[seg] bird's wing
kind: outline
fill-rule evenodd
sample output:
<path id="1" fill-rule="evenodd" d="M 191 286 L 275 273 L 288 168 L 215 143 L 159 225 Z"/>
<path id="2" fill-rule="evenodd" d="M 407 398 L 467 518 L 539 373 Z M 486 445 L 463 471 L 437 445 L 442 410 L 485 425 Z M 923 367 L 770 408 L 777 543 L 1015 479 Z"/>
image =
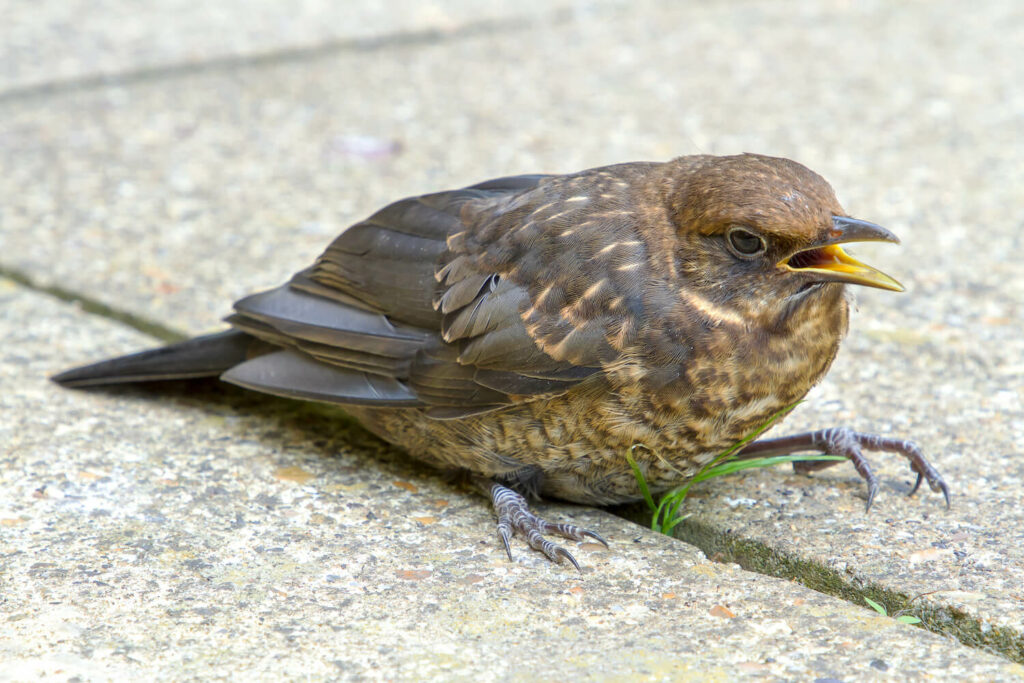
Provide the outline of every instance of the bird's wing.
<path id="1" fill-rule="evenodd" d="M 403 200 L 388 206 L 340 235 L 311 268 L 297 274 L 289 284 L 239 301 L 230 323 L 284 349 L 250 360 L 224 374 L 226 380 L 272 393 L 344 403 L 424 407 L 436 418 L 459 417 L 564 392 L 613 360 L 622 348 L 640 292 L 630 266 L 644 256 L 621 189 L 627 184 L 612 177 L 596 188 L 606 199 L 595 199 L 593 178 L 581 183 L 577 176 L 519 176 L 491 181 L 459 190 Z"/>

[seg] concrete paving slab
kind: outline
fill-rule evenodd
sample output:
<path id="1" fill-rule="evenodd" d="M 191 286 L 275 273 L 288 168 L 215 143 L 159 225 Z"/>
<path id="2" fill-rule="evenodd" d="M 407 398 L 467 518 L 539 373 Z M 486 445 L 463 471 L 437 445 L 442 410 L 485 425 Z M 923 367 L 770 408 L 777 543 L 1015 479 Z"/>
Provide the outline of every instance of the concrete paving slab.
<path id="1" fill-rule="evenodd" d="M 0 444 L 1 680 L 60 679 L 329 679 L 634 679 L 873 680 L 880 676 L 989 680 L 1024 677 L 1023 667 L 791 583 L 709 561 L 696 549 L 603 512 L 572 506 L 545 505 L 546 514 L 597 528 L 613 542 L 610 551 L 588 543 L 574 550 L 585 566 L 581 573 L 555 565 L 515 543 L 516 561 L 508 562 L 494 535 L 492 515 L 483 499 L 463 492 L 340 418 L 290 403 L 195 383 L 181 388 L 86 393 L 61 390 L 44 379 L 69 356 L 130 349 L 146 341 L 134 331 L 3 280 L 0 289 L 5 343 L 0 351 Z"/>
<path id="2" fill-rule="evenodd" d="M 475 3 L 462 0 L 363 2 L 334 2 L 318 0 L 285 3 L 245 0 L 230 0 L 208 4 L 174 0 L 140 3 L 123 0 L 86 1 L 64 0 L 60 2 L 6 3 L 0 30 L 0 95 L 52 90 L 55 86 L 160 73 L 164 70 L 258 58 L 268 55 L 300 56 L 305 52 L 370 44 L 381 37 L 418 39 L 434 33 L 440 37 L 468 30 L 497 29 L 531 15 L 556 18 L 562 6 L 533 1 Z"/>
<path id="3" fill-rule="evenodd" d="M 1024 21 L 1017 3 L 802 5 L 745 3 L 668 7 L 645 3 L 582 14 L 564 25 L 499 36 L 188 76 L 0 105 L 1 264 L 43 283 L 55 284 L 193 333 L 214 326 L 233 298 L 275 283 L 310 260 L 339 230 L 389 199 L 521 171 L 568 171 L 601 163 L 695 152 L 757 151 L 794 157 L 829 177 L 852 214 L 886 224 L 905 239 L 903 248 L 874 248 L 866 258 L 907 283 L 908 294 L 859 293 L 860 311 L 833 373 L 782 429 L 793 430 L 837 423 L 916 438 L 953 487 L 954 507 L 947 513 L 933 496 L 902 502 L 908 471 L 891 457 L 873 456 L 884 487 L 873 512 L 863 515 L 860 482 L 848 468 L 804 478 L 768 471 L 699 489 L 691 527 L 713 539 L 747 541 L 840 575 L 839 591 L 865 586 L 899 602 L 915 597 L 934 628 L 950 614 L 955 632 L 1006 652 L 1019 652 L 1022 617 L 1019 592 L 1021 505 L 1024 276 L 1017 259 L 1024 221 L 1024 94 Z M 84 348 L 70 363 L 106 355 Z"/>

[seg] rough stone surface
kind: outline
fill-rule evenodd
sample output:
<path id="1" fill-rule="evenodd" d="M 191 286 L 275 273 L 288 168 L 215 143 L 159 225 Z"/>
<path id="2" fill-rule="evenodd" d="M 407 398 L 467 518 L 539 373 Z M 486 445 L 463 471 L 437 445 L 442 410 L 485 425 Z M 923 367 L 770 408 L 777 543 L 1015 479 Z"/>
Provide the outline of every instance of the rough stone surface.
<path id="1" fill-rule="evenodd" d="M 503 24 L 520 10 L 497 8 L 485 32 L 462 31 L 479 18 L 460 3 L 437 3 L 453 30 L 428 39 L 292 54 L 281 61 L 245 57 L 438 25 L 414 12 L 370 20 L 375 4 L 356 4 L 348 24 L 306 3 L 291 22 L 221 4 L 220 16 L 166 2 L 127 18 L 121 5 L 35 5 L 1 32 L 0 127 L 0 269 L 190 333 L 214 328 L 236 297 L 278 283 L 309 262 L 342 228 L 392 199 L 511 173 L 573 170 L 605 163 L 695 153 L 759 152 L 794 157 L 831 179 L 850 214 L 885 224 L 904 239 L 903 247 L 863 248 L 864 258 L 907 283 L 908 293 L 859 292 L 859 311 L 833 372 L 779 432 L 838 424 L 916 438 L 953 488 L 952 510 L 926 490 L 904 501 L 912 476 L 895 456 L 872 454 L 883 487 L 870 515 L 863 512 L 863 486 L 848 465 L 804 478 L 781 471 L 755 472 L 701 486 L 692 495 L 684 535 L 768 572 L 795 565 L 803 579 L 860 601 L 859 592 L 880 597 L 973 644 L 1024 659 L 1021 530 L 1024 526 L 1024 272 L 1017 257 L 1024 245 L 1024 8 L 1010 0 L 971 4 L 938 3 L 583 3 Z M 149 343 L 143 337 L 6 287 L 0 326 L 5 343 L 0 481 L 3 649 L 20 663 L 15 679 L 55 670 L 97 678 L 141 671 L 178 671 L 182 677 L 246 668 L 271 675 L 336 658 L 351 676 L 385 664 L 396 677 L 413 677 L 419 664 L 401 651 L 449 657 L 446 672 L 500 677 L 512 643 L 543 643 L 532 666 L 564 659 L 556 633 L 581 647 L 575 673 L 596 662 L 613 675 L 640 661 L 654 678 L 686 673 L 794 678 L 871 676 L 856 654 L 876 643 L 891 671 L 956 676 L 974 652 L 928 640 L 831 600 L 721 566 L 594 511 L 551 506 L 552 514 L 576 516 L 619 539 L 614 552 L 579 551 L 591 573 L 577 578 L 522 550 L 511 566 L 495 551 L 487 508 L 353 430 L 296 409 L 228 393 L 203 398 L 172 391 L 169 404 L 150 393 L 66 393 L 37 380 L 44 373 Z M 782 619 L 797 634 L 816 632 L 802 608 L 813 604 L 829 628 L 811 645 L 781 630 L 771 646 L 749 647 L 752 624 Z M 418 620 L 468 635 L 480 646 L 467 652 L 432 650 Z M 108 72 L 110 83 L 19 95 L 18 88 Z M 698 632 L 690 618 L 717 628 L 699 646 L 673 636 Z M 183 63 L 187 66 L 120 82 L 117 74 Z M 887 640 L 920 648 L 894 665 Z M 718 603 L 740 616 L 719 622 L 706 615 Z M 625 619 L 630 633 L 614 642 L 610 625 Z M 373 607 L 395 616 L 374 632 Z M 885 627 L 874 641 L 859 624 Z"/>
<path id="2" fill-rule="evenodd" d="M 304 0 L 286 3 L 246 0 L 225 0 L 215 3 L 198 3 L 181 0 L 139 3 L 128 0 L 64 0 L 50 3 L 17 2 L 6 3 L 0 29 L 0 91 L 28 92 L 100 77 L 115 79 L 122 74 L 186 68 L 224 61 L 263 58 L 276 53 L 289 58 L 311 50 L 343 47 L 347 42 L 431 33 L 456 34 L 463 30 L 513 23 L 530 14 L 557 17 L 560 7 L 534 0 L 471 2 L 465 0 L 361 2 L 332 2 L 325 0 Z"/>
<path id="3" fill-rule="evenodd" d="M 0 528 L 3 534 L 0 612 L 0 680 L 142 678 L 180 679 L 308 677 L 433 678 L 640 678 L 870 679 L 883 667 L 897 677 L 947 673 L 979 681 L 1024 674 L 1024 668 L 790 583 L 709 561 L 693 548 L 600 511 L 568 506 L 544 506 L 546 514 L 596 528 L 613 541 L 610 552 L 590 543 L 573 549 L 585 565 L 582 573 L 553 564 L 516 542 L 516 561 L 509 563 L 494 536 L 492 515 L 483 499 L 459 490 L 343 420 L 293 404 L 196 383 L 177 389 L 87 393 L 62 390 L 44 380 L 70 354 L 128 350 L 145 341 L 137 333 L 0 280 L 5 343 L 0 351 L 0 414 Z"/>

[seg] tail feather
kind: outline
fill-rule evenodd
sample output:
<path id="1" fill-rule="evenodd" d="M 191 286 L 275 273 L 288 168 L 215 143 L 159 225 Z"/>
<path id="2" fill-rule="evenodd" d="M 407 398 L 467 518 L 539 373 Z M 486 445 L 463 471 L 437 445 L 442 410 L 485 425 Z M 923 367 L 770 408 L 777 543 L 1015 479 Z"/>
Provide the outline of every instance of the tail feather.
<path id="1" fill-rule="evenodd" d="M 224 332 L 203 336 L 166 346 L 106 360 L 62 372 L 52 377 L 52 381 L 67 387 L 83 387 L 216 376 L 251 357 L 255 346 L 259 344 L 251 335 L 235 330 L 229 330 Z"/>

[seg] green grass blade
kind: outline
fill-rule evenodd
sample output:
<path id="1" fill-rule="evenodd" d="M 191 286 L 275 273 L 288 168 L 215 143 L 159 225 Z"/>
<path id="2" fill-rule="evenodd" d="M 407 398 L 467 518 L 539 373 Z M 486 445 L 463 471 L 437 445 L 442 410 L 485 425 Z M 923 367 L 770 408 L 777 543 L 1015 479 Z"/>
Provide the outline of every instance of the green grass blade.
<path id="1" fill-rule="evenodd" d="M 659 502 L 652 521 L 652 529 L 664 534 L 668 525 L 671 520 L 670 515 L 670 508 L 672 499 L 668 496 L 663 496 Z"/>
<path id="2" fill-rule="evenodd" d="M 682 505 L 692 485 L 715 477 L 724 476 L 748 469 L 767 467 L 797 461 L 831 460 L 842 461 L 845 457 L 822 454 L 788 455 L 746 459 L 732 457 L 746 445 L 757 438 L 777 421 L 795 408 L 803 400 L 799 400 L 777 411 L 755 430 L 704 465 L 698 473 L 685 484 L 674 489 L 661 496 L 656 504 L 637 462 L 633 457 L 634 449 L 643 445 L 637 443 L 629 449 L 626 458 L 633 472 L 643 497 L 652 513 L 651 529 L 667 534 L 686 517 L 678 515 Z"/>
<path id="3" fill-rule="evenodd" d="M 632 469 L 642 494 L 649 507 L 653 513 L 657 508 L 645 479 L 637 463 L 632 455 L 633 449 L 637 448 L 639 444 L 631 447 L 626 456 L 627 461 Z"/>
<path id="4" fill-rule="evenodd" d="M 797 454 L 795 455 L 772 456 L 745 460 L 732 460 L 721 463 L 703 471 L 694 477 L 691 482 L 695 483 L 719 476 L 724 476 L 748 469 L 769 467 L 782 464 L 799 461 L 816 461 L 820 460 L 829 461 L 842 461 L 847 459 L 841 456 L 818 454 Z"/>
<path id="5" fill-rule="evenodd" d="M 863 599 L 870 607 L 883 616 L 887 616 L 887 612 L 886 608 L 882 605 L 876 602 L 865 596 Z"/>

